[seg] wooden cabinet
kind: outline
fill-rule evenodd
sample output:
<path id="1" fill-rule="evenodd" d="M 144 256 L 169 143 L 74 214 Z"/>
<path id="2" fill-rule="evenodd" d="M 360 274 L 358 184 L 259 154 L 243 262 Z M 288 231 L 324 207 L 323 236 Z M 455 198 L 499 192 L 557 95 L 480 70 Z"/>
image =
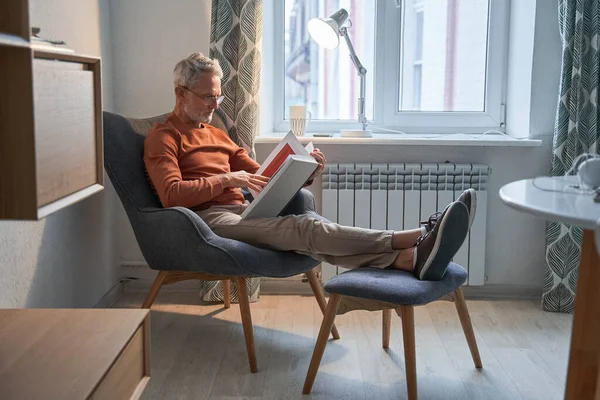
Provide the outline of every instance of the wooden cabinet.
<path id="1" fill-rule="evenodd" d="M 150 374 L 150 336 L 149 311 L 137 309 L 17 309 L 0 311 L 0 397 L 8 399 L 137 399 L 147 384 Z"/>
<path id="2" fill-rule="evenodd" d="M 33 47 L 29 41 L 26 2 L 10 0 L 0 5 L 0 219 L 19 219 L 36 220 L 81 200 L 103 189 L 102 107 L 101 94 L 101 70 L 99 58 L 49 50 L 40 50 Z"/>

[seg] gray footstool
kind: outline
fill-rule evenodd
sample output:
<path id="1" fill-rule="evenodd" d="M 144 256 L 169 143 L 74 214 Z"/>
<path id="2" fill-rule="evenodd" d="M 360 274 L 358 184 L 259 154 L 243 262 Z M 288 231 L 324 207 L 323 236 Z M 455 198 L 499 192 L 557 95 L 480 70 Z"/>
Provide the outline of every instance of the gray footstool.
<path id="1" fill-rule="evenodd" d="M 369 267 L 359 268 L 345 272 L 334 277 L 326 283 L 325 289 L 330 295 L 327 307 L 315 347 L 303 389 L 303 394 L 310 394 L 326 344 L 336 316 L 354 310 L 383 310 L 383 347 L 387 348 L 389 344 L 391 320 L 391 311 L 395 310 L 402 319 L 408 399 L 417 399 L 417 393 L 414 320 L 414 306 L 422 305 L 445 298 L 454 301 L 472 356 L 476 368 L 481 368 L 482 365 L 469 315 L 461 288 L 467 277 L 467 272 L 460 266 L 451 262 L 446 273 L 441 281 L 420 281 L 412 273 L 390 269 L 385 270 Z"/>

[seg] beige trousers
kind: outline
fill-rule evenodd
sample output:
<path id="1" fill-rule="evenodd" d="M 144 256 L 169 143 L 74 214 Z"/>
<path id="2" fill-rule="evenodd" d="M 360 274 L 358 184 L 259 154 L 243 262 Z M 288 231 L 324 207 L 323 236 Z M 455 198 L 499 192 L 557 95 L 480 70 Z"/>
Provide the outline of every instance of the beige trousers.
<path id="1" fill-rule="evenodd" d="M 308 215 L 294 215 L 272 218 L 257 218 L 243 221 L 240 215 L 246 208 L 248 204 L 238 205 L 215 206 L 196 212 L 218 236 L 241 241 L 257 247 L 285 251 L 292 251 L 309 256 L 317 260 L 348 268 L 354 268 L 366 265 L 381 268 L 385 268 L 391 265 L 401 251 L 392 249 L 392 231 L 367 229 L 345 226 L 334 223 L 326 223 Z"/>

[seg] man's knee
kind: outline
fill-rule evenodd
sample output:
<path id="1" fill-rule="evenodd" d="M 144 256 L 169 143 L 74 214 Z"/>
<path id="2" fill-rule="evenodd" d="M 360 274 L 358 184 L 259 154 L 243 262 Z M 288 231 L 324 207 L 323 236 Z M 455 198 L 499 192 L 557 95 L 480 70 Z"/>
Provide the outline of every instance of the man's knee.
<path id="1" fill-rule="evenodd" d="M 292 225 L 296 226 L 300 229 L 305 230 L 311 230 L 323 222 L 309 214 L 301 214 L 299 215 L 289 215 L 281 218 L 288 219 Z"/>

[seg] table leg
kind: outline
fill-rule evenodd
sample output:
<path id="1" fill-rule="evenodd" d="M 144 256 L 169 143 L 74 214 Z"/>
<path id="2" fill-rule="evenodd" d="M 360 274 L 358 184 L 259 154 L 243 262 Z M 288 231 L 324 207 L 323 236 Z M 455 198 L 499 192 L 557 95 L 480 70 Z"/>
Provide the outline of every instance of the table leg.
<path id="1" fill-rule="evenodd" d="M 595 248 L 594 232 L 590 230 L 584 230 L 575 306 L 567 379 L 565 399 L 571 400 L 588 399 L 600 400 L 600 263 L 600 259 Z"/>

